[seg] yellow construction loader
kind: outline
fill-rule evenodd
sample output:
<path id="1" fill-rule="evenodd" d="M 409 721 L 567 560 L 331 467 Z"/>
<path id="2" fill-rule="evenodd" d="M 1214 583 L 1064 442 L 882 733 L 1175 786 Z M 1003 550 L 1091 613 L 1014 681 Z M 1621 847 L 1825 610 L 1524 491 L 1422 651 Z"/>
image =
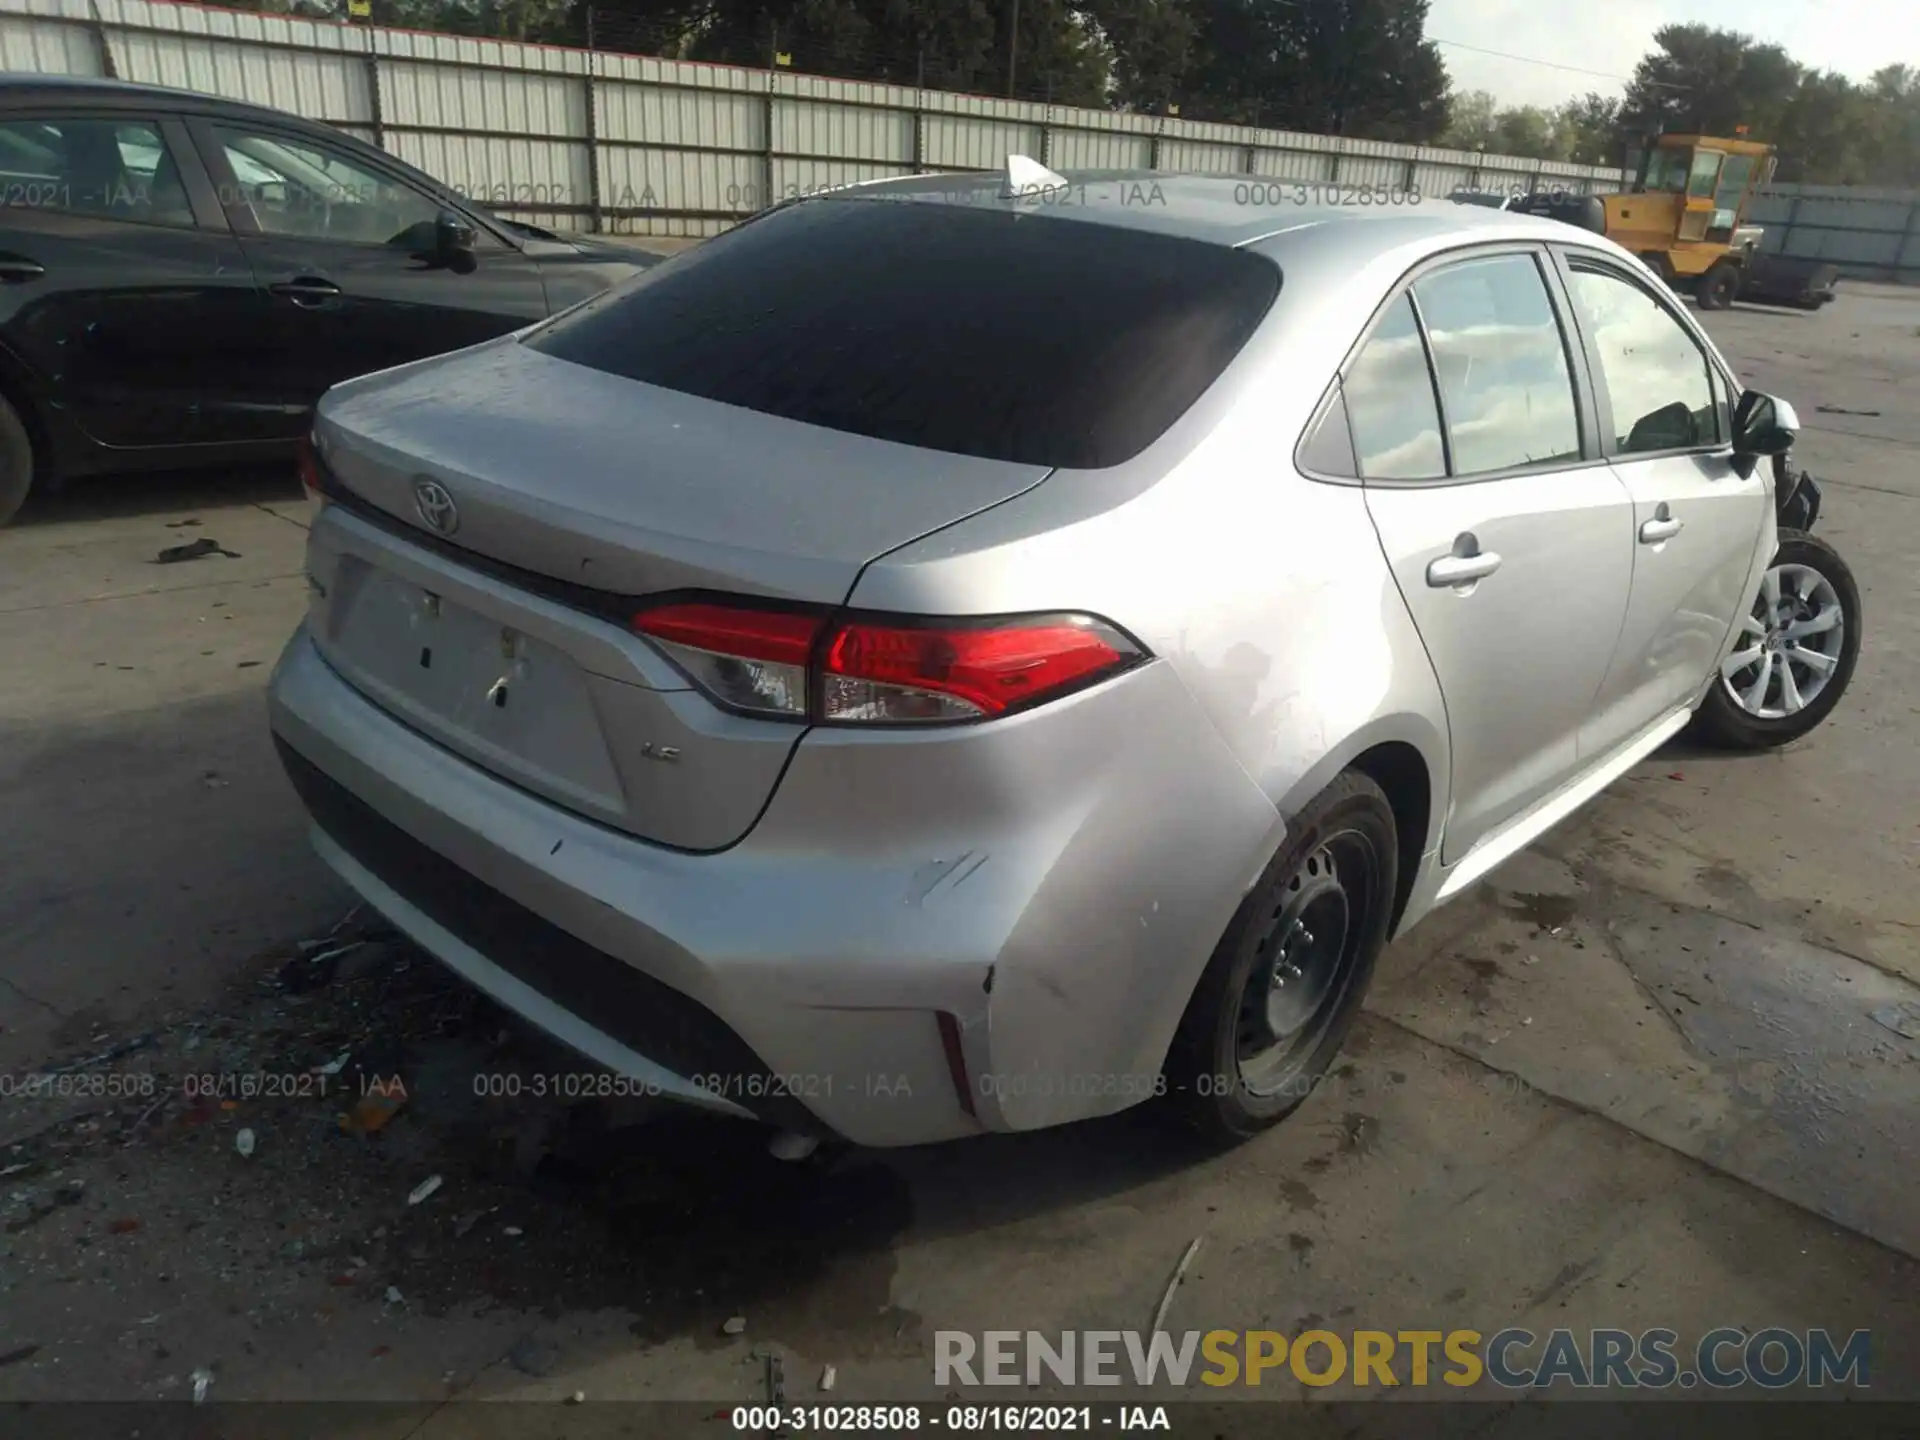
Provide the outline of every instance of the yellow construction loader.
<path id="1" fill-rule="evenodd" d="M 1752 140 L 1688 134 L 1660 134 L 1630 152 L 1628 169 L 1636 176 L 1629 191 L 1588 197 L 1531 196 L 1512 207 L 1559 218 L 1600 232 L 1636 254 L 1675 288 L 1692 291 L 1702 309 L 1724 309 L 1742 295 L 1816 308 L 1833 299 L 1836 267 L 1819 261 L 1766 254 L 1760 250 L 1761 229 L 1745 222 L 1753 196 L 1772 179 L 1776 158 L 1770 146 Z"/>

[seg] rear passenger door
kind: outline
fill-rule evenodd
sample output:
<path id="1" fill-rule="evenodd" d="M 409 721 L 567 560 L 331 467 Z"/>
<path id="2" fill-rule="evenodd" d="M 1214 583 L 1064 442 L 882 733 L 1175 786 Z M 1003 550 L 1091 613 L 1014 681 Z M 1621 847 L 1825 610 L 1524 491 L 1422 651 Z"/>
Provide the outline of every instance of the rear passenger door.
<path id="1" fill-rule="evenodd" d="M 1691 701 L 1716 664 L 1734 616 L 1745 614 L 1759 549 L 1768 533 L 1771 503 L 1764 466 L 1743 477 L 1733 468 L 1729 382 L 1666 296 L 1606 256 L 1570 249 L 1559 256 L 1576 326 L 1588 353 L 1603 449 L 1634 503 L 1635 553 L 1631 599 L 1614 658 L 1583 737 L 1586 750 L 1603 753 Z"/>
<path id="2" fill-rule="evenodd" d="M 1575 340 L 1563 327 L 1548 258 L 1535 248 L 1510 248 L 1426 266 L 1387 306 L 1343 375 L 1343 391 L 1370 515 L 1441 684 L 1452 742 L 1451 806 L 1442 859 L 1453 865 L 1478 842 L 1576 776 L 1580 767 L 1578 734 L 1608 667 L 1627 605 L 1632 571 L 1631 504 L 1623 486 L 1597 453 L 1590 405 L 1574 381 Z"/>
<path id="3" fill-rule="evenodd" d="M 273 358 L 263 374 L 273 389 L 283 432 L 291 437 L 306 428 L 309 408 L 329 386 L 352 377 L 477 343 L 547 317 L 548 307 L 539 264 L 483 226 L 476 227 L 474 264 L 456 267 L 432 253 L 434 226 L 446 203 L 377 160 L 299 132 L 248 122 L 196 119 L 194 133 L 243 247 L 266 293 Z"/>
<path id="4" fill-rule="evenodd" d="M 41 393 L 99 445 L 132 449 L 234 438 L 235 416 L 245 418 L 260 357 L 249 347 L 264 300 L 177 120 L 153 114 L 55 109 L 0 115 L 0 337 Z"/>

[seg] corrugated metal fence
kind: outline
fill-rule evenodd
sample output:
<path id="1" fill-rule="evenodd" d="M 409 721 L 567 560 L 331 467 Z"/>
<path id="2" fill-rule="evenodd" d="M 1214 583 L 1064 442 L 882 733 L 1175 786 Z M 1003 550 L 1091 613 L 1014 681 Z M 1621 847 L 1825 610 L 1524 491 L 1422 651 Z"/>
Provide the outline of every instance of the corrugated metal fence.
<path id="1" fill-rule="evenodd" d="M 918 172 L 999 168 L 1008 153 L 1025 153 L 1057 169 L 1126 168 L 1213 173 L 1373 189 L 1437 198 L 1459 187 L 1605 189 L 1620 178 L 1616 170 L 1060 106 L 582 50 L 319 22 L 150 0 L 0 0 L 0 63 L 6 70 L 98 75 L 191 89 L 293 111 L 367 138 L 502 214 L 564 228 L 658 235 L 708 235 L 774 201 L 854 181 Z"/>
<path id="2" fill-rule="evenodd" d="M 1920 283 L 1920 191 L 1782 184 L 1757 197 L 1749 218 L 1766 229 L 1760 245 L 1769 253 L 1824 260 L 1836 265 L 1844 276 Z"/>

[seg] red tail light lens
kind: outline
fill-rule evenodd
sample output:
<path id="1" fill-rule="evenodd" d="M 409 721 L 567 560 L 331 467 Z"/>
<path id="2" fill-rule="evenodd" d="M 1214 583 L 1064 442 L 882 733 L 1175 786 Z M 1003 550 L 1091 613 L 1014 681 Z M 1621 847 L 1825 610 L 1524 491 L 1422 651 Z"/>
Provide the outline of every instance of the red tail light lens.
<path id="1" fill-rule="evenodd" d="M 311 434 L 302 437 L 297 454 L 296 468 L 306 496 L 316 511 L 325 503 L 324 485 L 319 461 Z"/>
<path id="2" fill-rule="evenodd" d="M 1146 653 L 1114 627 L 1088 616 L 1056 615 L 984 622 L 927 620 L 907 617 L 864 617 L 832 625 L 813 615 L 702 602 L 668 605 L 639 613 L 632 622 L 718 703 L 747 713 L 847 724 L 961 723 L 989 719 L 1053 699 L 1143 661 Z"/>
<path id="3" fill-rule="evenodd" d="M 779 611 L 759 610 L 707 603 L 673 604 L 639 614 L 632 623 L 636 631 L 653 639 L 699 686 L 724 705 L 746 712 L 801 719 L 808 714 L 809 660 L 822 623 L 817 617 Z"/>
<path id="4" fill-rule="evenodd" d="M 994 717 L 1068 690 L 1129 663 L 1139 653 L 1121 636 L 1099 623 L 1051 617 L 986 628 L 937 628 L 856 622 L 837 628 L 825 650 L 821 718 L 830 721 L 905 722 L 960 721 Z"/>

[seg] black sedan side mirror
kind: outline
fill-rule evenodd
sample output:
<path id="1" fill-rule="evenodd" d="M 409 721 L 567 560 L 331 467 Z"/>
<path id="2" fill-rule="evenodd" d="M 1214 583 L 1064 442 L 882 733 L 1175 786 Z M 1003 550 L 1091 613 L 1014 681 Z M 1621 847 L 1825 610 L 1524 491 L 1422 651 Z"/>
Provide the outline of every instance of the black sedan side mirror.
<path id="1" fill-rule="evenodd" d="M 1733 419 L 1733 450 L 1742 474 L 1751 474 L 1759 457 L 1785 455 L 1794 443 L 1799 427 L 1797 414 L 1787 401 L 1752 389 L 1743 391 L 1735 407 Z"/>
<path id="2" fill-rule="evenodd" d="M 454 211 L 442 210 L 435 223 L 433 253 L 440 262 L 459 273 L 468 273 L 475 268 L 477 261 L 474 251 L 477 239 L 475 228 Z"/>

